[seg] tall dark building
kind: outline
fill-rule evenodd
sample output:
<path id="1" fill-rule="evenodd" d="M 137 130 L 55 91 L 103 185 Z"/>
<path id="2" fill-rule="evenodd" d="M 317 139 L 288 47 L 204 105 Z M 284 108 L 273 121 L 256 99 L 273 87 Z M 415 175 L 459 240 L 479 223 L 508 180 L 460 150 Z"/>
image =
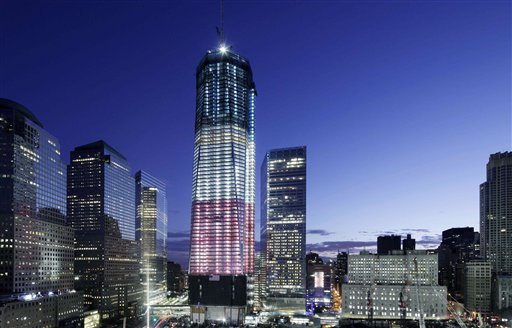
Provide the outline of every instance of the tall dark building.
<path id="1" fill-rule="evenodd" d="M 486 181 L 480 185 L 480 236 L 481 240 L 480 245 L 482 256 L 491 263 L 492 271 L 497 274 L 512 274 L 512 168 L 512 152 L 504 152 L 490 155 L 489 161 L 487 165 L 487 177 Z"/>
<path id="2" fill-rule="evenodd" d="M 82 294 L 74 292 L 73 279 L 73 230 L 66 222 L 66 165 L 61 161 L 59 141 L 45 130 L 41 122 L 25 107 L 15 102 L 5 99 L 0 100 L 0 327 L 46 327 L 67 326 L 74 327 L 80 324 L 80 316 L 82 312 Z"/>
<path id="3" fill-rule="evenodd" d="M 464 267 L 467 262 L 478 258 L 479 254 L 478 248 L 479 242 L 479 234 L 471 227 L 464 227 L 462 228 L 452 228 L 442 232 L 442 242 L 438 248 L 439 284 L 447 287 L 450 294 L 461 301 L 463 300 L 464 282 Z"/>
<path id="4" fill-rule="evenodd" d="M 135 196 L 136 204 L 136 239 L 140 246 L 141 266 L 142 278 L 144 282 L 144 290 L 147 291 L 147 278 L 149 278 L 149 292 L 150 304 L 163 300 L 165 297 L 167 289 L 167 281 L 166 277 L 167 269 L 167 207 L 166 186 L 164 182 L 156 178 L 144 171 L 138 171 L 135 176 L 136 185 L 136 192 Z"/>
<path id="5" fill-rule="evenodd" d="M 416 244 L 416 240 L 412 238 L 411 239 L 411 234 L 407 234 L 407 238 L 402 240 L 402 247 L 404 251 L 408 251 L 415 250 Z"/>
<path id="6" fill-rule="evenodd" d="M 383 236 L 379 236 L 377 239 L 377 254 L 380 255 L 387 255 L 391 253 L 393 251 L 401 250 L 401 236 L 397 235 L 385 235 Z"/>
<path id="7" fill-rule="evenodd" d="M 269 310 L 288 314 L 305 311 L 306 287 L 305 277 L 306 273 L 305 262 L 306 250 L 306 157 L 306 146 L 278 149 L 267 152 L 262 166 L 261 223 L 261 238 L 266 265 L 268 291 L 267 289 L 266 305 Z"/>
<path id="8" fill-rule="evenodd" d="M 185 289 L 185 275 L 182 269 L 180 264 L 172 261 L 167 261 L 167 290 L 171 292 L 180 293 Z"/>
<path id="9" fill-rule="evenodd" d="M 68 167 L 67 196 L 67 205 L 68 219 L 75 231 L 75 287 L 84 292 L 84 302 L 87 309 L 98 309 L 102 321 L 124 317 L 132 317 L 137 315 L 142 304 L 142 290 L 140 282 L 140 268 L 137 242 L 135 240 L 135 184 L 125 157 L 102 140 L 78 147 L 70 153 L 70 163 Z"/>
<path id="10" fill-rule="evenodd" d="M 191 307 L 191 317 L 193 321 L 225 321 L 236 324 L 244 320 L 248 293 L 247 278 L 251 279 L 254 271 L 254 221 L 255 165 L 254 116 L 256 90 L 249 61 L 223 45 L 220 48 L 207 53 L 200 62 L 196 71 L 196 113 L 192 197 L 191 239 L 189 271 L 189 299 Z"/>

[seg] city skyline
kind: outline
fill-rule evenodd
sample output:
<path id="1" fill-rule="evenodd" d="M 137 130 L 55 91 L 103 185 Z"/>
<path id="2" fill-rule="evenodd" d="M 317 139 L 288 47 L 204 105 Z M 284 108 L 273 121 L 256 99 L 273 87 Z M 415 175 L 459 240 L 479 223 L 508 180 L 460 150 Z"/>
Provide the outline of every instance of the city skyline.
<path id="1" fill-rule="evenodd" d="M 250 59 L 257 76 L 258 97 L 256 166 L 260 167 L 265 151 L 289 145 L 308 145 L 308 252 L 376 244 L 376 235 L 392 233 L 413 234 L 419 245 L 438 244 L 441 231 L 454 226 L 478 226 L 478 187 L 485 177 L 484 165 L 490 154 L 510 149 L 510 12 L 510 4 L 502 2 L 459 4 L 385 2 L 377 4 L 333 3 L 329 6 L 316 6 L 312 3 L 241 4 L 227 1 L 226 6 L 226 37 L 236 52 Z M 194 69 L 199 58 L 208 50 L 217 47 L 214 25 L 218 25 L 218 3 L 189 4 L 182 2 L 140 4 L 132 3 L 121 8 L 108 4 L 58 3 L 26 11 L 23 4 L 7 3 L 1 13 L 1 25 L 3 45 L 11 49 L 0 64 L 0 95 L 27 106 L 60 141 L 63 154 L 68 154 L 74 146 L 102 139 L 112 143 L 129 158 L 134 169 L 144 168 L 165 180 L 168 186 L 170 236 L 182 236 L 170 240 L 170 259 L 187 264 L 188 255 L 175 253 L 188 247 L 194 110 Z M 187 32 L 176 29 L 185 20 L 179 15 L 203 19 Z M 140 12 L 154 19 L 130 25 Z M 253 11 L 244 22 L 236 14 L 246 10 Z M 300 25 L 307 12 L 310 23 L 306 28 Z M 290 19 L 287 23 L 278 22 L 285 13 Z M 274 35 L 266 25 L 278 26 Z M 262 23 L 258 17 L 270 10 Z M 50 17 L 61 17 L 60 23 L 55 23 Z"/>

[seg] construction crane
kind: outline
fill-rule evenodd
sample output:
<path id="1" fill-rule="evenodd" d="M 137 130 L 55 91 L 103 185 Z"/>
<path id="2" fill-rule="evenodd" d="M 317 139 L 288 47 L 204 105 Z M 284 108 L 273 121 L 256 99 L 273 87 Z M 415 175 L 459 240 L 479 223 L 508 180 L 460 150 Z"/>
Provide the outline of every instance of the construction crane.
<path id="1" fill-rule="evenodd" d="M 416 279 L 416 296 L 418 309 L 419 315 L 419 328 L 424 328 L 426 327 L 425 322 L 423 315 L 421 300 L 420 294 L 419 281 L 419 277 L 418 266 L 417 257 L 414 257 L 413 261 L 414 263 L 414 268 Z"/>

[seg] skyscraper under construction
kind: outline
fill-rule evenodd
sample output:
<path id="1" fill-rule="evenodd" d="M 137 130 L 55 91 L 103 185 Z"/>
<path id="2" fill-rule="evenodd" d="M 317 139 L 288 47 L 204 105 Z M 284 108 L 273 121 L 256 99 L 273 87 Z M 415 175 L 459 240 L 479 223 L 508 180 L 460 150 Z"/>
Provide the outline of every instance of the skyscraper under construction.
<path id="1" fill-rule="evenodd" d="M 208 52 L 199 63 L 196 73 L 196 110 L 192 202 L 191 239 L 189 275 L 189 298 L 193 321 L 201 322 L 205 320 L 237 323 L 243 320 L 249 294 L 247 289 L 248 279 L 254 271 L 254 210 L 255 176 L 254 107 L 256 92 L 249 61 L 223 45 L 218 49 Z"/>

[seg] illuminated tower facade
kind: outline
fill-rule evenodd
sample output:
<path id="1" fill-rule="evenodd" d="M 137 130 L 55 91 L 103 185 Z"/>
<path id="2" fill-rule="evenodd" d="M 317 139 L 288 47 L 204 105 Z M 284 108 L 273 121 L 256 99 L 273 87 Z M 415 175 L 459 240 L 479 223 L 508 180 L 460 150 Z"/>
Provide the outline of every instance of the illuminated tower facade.
<path id="1" fill-rule="evenodd" d="M 266 307 L 269 311 L 278 312 L 285 314 L 304 313 L 306 306 L 306 146 L 271 150 L 266 155 L 262 166 L 261 213 L 261 240 L 266 263 L 267 277 L 267 289 Z"/>
<path id="2" fill-rule="evenodd" d="M 254 204 L 255 180 L 254 106 L 256 91 L 249 62 L 244 58 L 224 47 L 217 50 L 209 51 L 199 63 L 196 73 L 196 108 L 191 227 L 191 241 L 189 271 L 189 293 L 193 321 L 207 320 L 240 322 L 243 318 L 248 295 L 247 288 L 247 277 L 252 275 L 254 268 Z"/>
<path id="3" fill-rule="evenodd" d="M 485 259 L 491 262 L 493 272 L 499 275 L 508 274 L 512 274 L 512 168 L 512 152 L 504 152 L 490 155 L 489 161 L 487 165 L 487 177 L 486 181 L 480 185 L 480 245 L 481 253 Z"/>
<path id="4" fill-rule="evenodd" d="M 61 158 L 59 141 L 45 130 L 41 122 L 25 106 L 6 99 L 0 99 L 0 327 L 43 327 L 80 326 L 83 305 L 81 294 L 74 291 L 73 271 L 74 267 L 73 230 L 66 222 L 66 167 Z"/>
<path id="5" fill-rule="evenodd" d="M 136 239 L 139 244 L 140 250 L 142 279 L 146 285 L 149 277 L 149 293 L 150 303 L 152 304 L 165 298 L 167 279 L 166 280 L 167 264 L 167 223 L 168 219 L 167 214 L 167 207 L 166 186 L 164 182 L 156 178 L 144 171 L 138 171 L 135 176 L 136 186 Z M 144 286 L 146 292 L 148 286 Z"/>
<path id="6" fill-rule="evenodd" d="M 103 322 L 123 317 L 136 317 L 142 309 L 142 291 L 140 280 L 139 250 L 135 237 L 135 183 L 127 159 L 120 153 L 105 142 L 101 140 L 77 147 L 71 152 L 67 175 L 67 206 L 68 220 L 75 231 L 75 288 L 84 292 L 84 305 L 87 310 L 98 310 Z"/>

